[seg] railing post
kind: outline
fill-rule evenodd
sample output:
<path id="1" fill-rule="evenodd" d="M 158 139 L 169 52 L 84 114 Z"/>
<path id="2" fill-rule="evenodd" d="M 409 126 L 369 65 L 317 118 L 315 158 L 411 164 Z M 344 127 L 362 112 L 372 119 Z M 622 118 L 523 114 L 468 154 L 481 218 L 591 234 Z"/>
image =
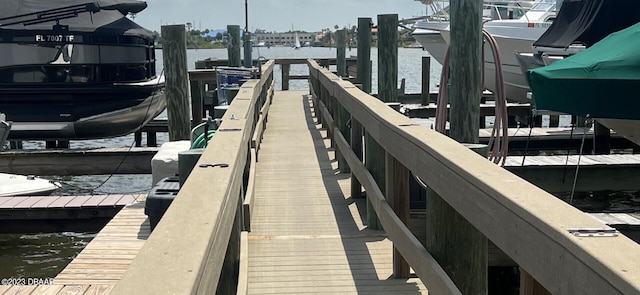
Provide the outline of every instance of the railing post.
<path id="1" fill-rule="evenodd" d="M 468 221 L 454 209 L 435 192 L 427 188 L 426 209 L 426 248 L 440 264 L 463 294 L 487 294 L 488 246 L 487 238 Z M 478 153 L 486 156 L 488 149 L 486 145 L 476 145 L 469 145 L 469 147 Z"/>
<path id="2" fill-rule="evenodd" d="M 334 138 L 333 133 L 333 128 L 337 126 L 339 121 L 337 109 L 337 103 L 335 98 L 333 95 L 333 89 L 331 89 L 328 96 L 328 110 L 330 114 L 333 119 L 333 126 L 328 126 L 331 130 L 332 135 L 330 137 L 330 147 L 335 149 L 337 152 L 335 154 L 335 159 L 338 159 L 339 152 L 336 147 Z M 332 86 L 333 88 L 333 83 Z"/>
<path id="3" fill-rule="evenodd" d="M 349 133 L 348 122 L 350 118 L 350 115 L 344 107 L 336 100 L 336 104 L 338 109 L 337 114 L 338 119 L 337 120 L 338 127 L 341 133 L 345 138 L 349 144 L 351 144 L 350 135 Z M 340 156 L 338 159 L 338 166 L 341 173 L 349 173 L 350 169 L 345 159 L 342 155 L 342 151 L 340 151 Z"/>
<path id="4" fill-rule="evenodd" d="M 325 86 L 319 80 L 320 89 L 320 93 L 319 98 L 326 108 L 328 109 L 328 100 L 327 95 L 328 97 L 328 92 Z M 328 122 L 326 122 L 323 117 L 321 121 L 322 125 L 323 128 L 327 129 L 327 136 L 331 137 L 330 136 L 331 130 L 329 130 Z"/>
<path id="5" fill-rule="evenodd" d="M 186 39 L 185 26 L 181 24 L 179 25 L 167 25 L 161 27 L 161 33 L 164 39 L 163 46 L 163 59 L 165 70 L 167 106 L 169 137 L 170 141 L 176 141 L 190 138 L 190 128 L 188 92 L 188 76 L 186 56 Z"/>
<path id="6" fill-rule="evenodd" d="M 351 130 L 350 137 L 351 147 L 354 153 L 361 163 L 363 158 L 362 147 L 362 127 L 359 121 L 356 120 L 355 117 L 351 116 Z M 361 184 L 357 178 L 352 173 L 351 178 L 351 187 L 350 191 L 351 193 L 351 198 L 362 198 L 362 188 Z"/>
<path id="7" fill-rule="evenodd" d="M 242 186 L 240 187 L 240 195 L 238 198 L 238 204 L 236 207 L 236 212 L 230 234 L 222 269 L 217 287 L 216 294 L 235 294 L 238 284 L 238 277 L 240 254 L 240 240 L 241 232 L 243 227 L 242 204 L 244 193 Z"/>
<path id="8" fill-rule="evenodd" d="M 228 53 L 228 65 L 232 67 L 241 67 L 240 48 L 240 27 L 237 25 L 228 25 L 227 28 L 229 38 L 227 47 Z"/>
<path id="9" fill-rule="evenodd" d="M 422 90 L 421 97 L 421 101 L 422 105 L 426 106 L 429 105 L 430 101 L 430 57 L 428 56 L 423 56 L 422 59 L 422 84 L 421 88 Z"/>
<path id="10" fill-rule="evenodd" d="M 282 82 L 281 86 L 282 90 L 289 90 L 290 70 L 290 64 L 281 64 L 281 72 Z"/>
<path id="11" fill-rule="evenodd" d="M 365 127 L 365 166 L 370 173 L 381 190 L 385 187 L 385 151 L 367 131 Z M 374 208 L 373 207 L 370 200 L 367 200 L 367 226 L 371 229 L 381 229 L 381 225 Z"/>
<path id="12" fill-rule="evenodd" d="M 410 192 L 409 183 L 409 170 L 401 163 L 390 154 L 386 152 L 386 184 L 385 197 L 396 214 L 403 224 L 408 227 L 409 217 Z M 398 250 L 394 247 L 393 254 L 393 270 L 394 278 L 398 279 L 405 278 L 409 278 L 410 274 L 410 268 L 408 263 L 402 256 Z"/>

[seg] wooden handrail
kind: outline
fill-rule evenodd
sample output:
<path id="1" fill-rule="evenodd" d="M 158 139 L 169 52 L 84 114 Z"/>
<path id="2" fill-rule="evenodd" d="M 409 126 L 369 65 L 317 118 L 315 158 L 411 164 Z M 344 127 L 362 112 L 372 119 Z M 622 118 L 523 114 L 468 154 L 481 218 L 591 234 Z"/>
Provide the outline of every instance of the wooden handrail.
<path id="1" fill-rule="evenodd" d="M 274 62 L 270 61 L 263 68 L 261 80 L 252 80 L 245 82 L 223 117 L 223 122 L 175 199 L 123 277 L 110 294 L 215 294 L 216 290 L 235 290 L 235 286 L 218 286 L 223 267 L 223 263 L 229 247 L 234 247 L 239 257 L 241 217 L 241 201 L 243 178 L 257 118 L 256 114 L 264 87 L 270 87 L 265 83 L 272 80 Z M 227 163 L 227 167 L 215 165 Z M 230 241 L 232 236 L 238 240 Z"/>
<path id="2" fill-rule="evenodd" d="M 578 237 L 568 232 L 568 228 L 602 228 L 603 224 L 584 213 L 491 162 L 448 137 L 413 122 L 348 82 L 338 80 L 336 76 L 320 66 L 314 60 L 309 60 L 310 77 L 336 99 L 367 131 L 386 151 L 421 179 L 459 213 L 553 294 L 634 294 L 640 292 L 640 254 L 640 246 L 623 235 L 612 237 Z"/>

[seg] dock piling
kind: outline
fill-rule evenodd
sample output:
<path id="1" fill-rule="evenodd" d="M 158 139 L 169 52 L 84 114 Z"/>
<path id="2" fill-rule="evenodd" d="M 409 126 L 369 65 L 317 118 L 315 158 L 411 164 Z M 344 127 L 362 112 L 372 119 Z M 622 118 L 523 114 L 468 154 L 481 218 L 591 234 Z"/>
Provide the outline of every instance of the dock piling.
<path id="1" fill-rule="evenodd" d="M 463 294 L 487 294 L 488 286 L 488 245 L 487 238 L 459 213 L 445 201 L 433 190 L 427 188 L 426 211 L 427 220 L 426 225 L 426 250 L 432 254 Z M 471 144 L 469 148 L 484 156 L 488 155 L 488 149 L 487 145 Z"/>
<path id="2" fill-rule="evenodd" d="M 371 18 L 358 18 L 357 47 L 357 73 L 356 82 L 362 85 L 362 90 L 367 93 L 371 93 L 371 82 L 372 78 L 371 65 L 371 30 L 372 22 Z"/>
<path id="3" fill-rule="evenodd" d="M 424 106 L 429 105 L 430 101 L 430 57 L 428 56 L 423 56 L 422 59 L 422 71 L 421 100 L 421 104 Z"/>
<path id="4" fill-rule="evenodd" d="M 235 67 L 241 67 L 240 50 L 240 27 L 237 25 L 228 25 L 227 28 L 229 38 L 227 47 L 228 53 L 228 66 Z"/>
<path id="5" fill-rule="evenodd" d="M 398 14 L 389 14 L 387 15 L 378 15 L 378 98 L 384 102 L 393 102 L 397 101 L 397 36 Z M 381 188 L 385 187 L 385 150 L 366 131 L 365 136 L 365 165 Z M 378 219 L 370 201 L 367 201 L 368 227 L 372 229 L 381 229 L 380 221 Z"/>
<path id="6" fill-rule="evenodd" d="M 161 27 L 161 33 L 163 37 L 163 60 L 165 71 L 167 107 L 169 134 L 169 140 L 174 141 L 188 139 L 190 138 L 190 118 L 188 90 L 188 77 L 186 51 L 186 38 L 185 27 L 182 23 L 178 25 L 166 25 Z"/>
<path id="7" fill-rule="evenodd" d="M 346 29 L 337 30 L 335 35 L 336 37 L 336 47 L 337 69 L 337 76 L 344 78 L 347 76 L 346 65 Z"/>

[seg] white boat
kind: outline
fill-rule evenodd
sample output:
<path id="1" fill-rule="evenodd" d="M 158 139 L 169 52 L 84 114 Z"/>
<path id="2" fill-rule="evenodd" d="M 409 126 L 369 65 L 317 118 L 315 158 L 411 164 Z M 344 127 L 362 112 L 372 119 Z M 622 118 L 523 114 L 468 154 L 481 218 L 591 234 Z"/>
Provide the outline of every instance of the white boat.
<path id="1" fill-rule="evenodd" d="M 496 41 L 499 47 L 505 87 L 505 93 L 508 100 L 520 102 L 529 102 L 527 94 L 530 90 L 514 52 L 526 51 L 531 50 L 533 44 L 551 25 L 556 15 L 556 0 L 541 0 L 528 11 L 520 18 L 516 20 L 495 20 L 484 23 L 483 27 Z M 496 69 L 495 62 L 488 46 L 485 46 L 485 87 L 492 91 L 495 89 L 495 73 Z"/>
<path id="2" fill-rule="evenodd" d="M 556 104 L 564 103 L 564 109 L 545 108 L 543 102 L 545 100 L 544 93 L 533 93 L 535 109 L 569 113 L 580 116 L 587 114 L 598 122 L 640 146 L 640 120 L 627 114 L 634 113 L 635 108 L 628 103 L 635 100 L 634 82 L 627 83 L 628 88 L 622 87 L 624 81 L 634 81 L 636 76 L 632 70 L 637 69 L 635 58 L 623 55 L 630 52 L 628 48 L 622 48 L 628 44 L 632 49 L 637 49 L 632 41 L 637 40 L 636 35 L 621 35 L 625 37 L 615 37 L 614 33 L 619 34 L 628 27 L 633 32 L 638 30 L 631 27 L 640 23 L 640 16 L 637 12 L 640 7 L 638 0 L 573 0 L 564 2 L 553 25 L 533 43 L 531 51 L 518 54 L 524 72 L 533 68 L 546 66 L 572 55 L 577 55 L 570 61 L 576 65 L 574 72 L 587 74 L 592 80 L 584 78 L 583 85 L 595 85 L 597 89 L 603 89 L 603 95 L 596 91 L 584 91 L 588 87 L 571 84 L 570 90 L 564 91 Z M 576 77 L 558 70 L 557 63 L 553 69 L 559 76 L 554 80 L 560 85 L 577 81 Z M 588 57 L 594 62 L 580 69 L 575 59 Z M 607 37 L 608 42 L 600 45 L 597 52 L 589 49 Z M 603 105 L 617 111 L 610 114 L 602 114 Z M 549 81 L 544 81 L 545 87 L 549 87 Z M 615 39 L 618 44 L 610 41 Z"/>
<path id="3" fill-rule="evenodd" d="M 448 44 L 440 33 L 442 31 L 449 30 L 449 9 L 448 2 L 431 2 L 429 8 L 435 12 L 426 18 L 417 22 L 413 26 L 414 30 L 412 35 L 423 47 L 438 63 L 443 64 L 444 58 Z M 483 10 L 483 19 L 487 20 L 500 19 L 505 19 L 510 17 L 520 17 L 533 6 L 536 1 L 485 1 L 485 6 Z"/>
<path id="4" fill-rule="evenodd" d="M 519 102 L 530 102 L 526 95 L 530 90 L 524 77 L 517 59 L 514 52 L 530 51 L 534 42 L 549 28 L 556 14 L 556 0 L 540 0 L 519 19 L 508 19 L 494 20 L 484 23 L 483 28 L 492 35 L 498 44 L 500 55 L 505 87 L 505 94 L 508 100 Z M 495 78 L 496 70 L 495 62 L 489 45 L 485 43 L 484 54 L 484 76 L 485 88 L 494 92 L 496 84 Z M 450 42 L 450 32 L 448 28 L 440 32 L 447 44 Z"/>
<path id="5" fill-rule="evenodd" d="M 295 42 L 293 48 L 296 49 L 300 49 L 301 46 L 298 34 L 297 33 L 296 31 L 295 36 Z"/>
<path id="6" fill-rule="evenodd" d="M 24 195 L 46 195 L 59 187 L 55 183 L 48 180 L 30 175 L 30 176 L 19 175 L 3 173 L 0 173 L 0 197 L 6 197 Z"/>

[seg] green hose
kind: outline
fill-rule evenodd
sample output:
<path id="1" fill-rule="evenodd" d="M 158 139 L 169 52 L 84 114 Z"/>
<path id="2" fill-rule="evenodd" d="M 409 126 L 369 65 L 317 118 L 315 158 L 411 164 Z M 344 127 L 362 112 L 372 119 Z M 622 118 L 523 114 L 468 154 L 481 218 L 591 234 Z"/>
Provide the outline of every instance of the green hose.
<path id="1" fill-rule="evenodd" d="M 204 132 L 197 137 L 194 141 L 191 146 L 191 149 L 201 148 L 205 148 L 207 143 L 212 138 L 216 131 L 217 130 L 209 130 L 207 136 L 206 140 Z"/>

